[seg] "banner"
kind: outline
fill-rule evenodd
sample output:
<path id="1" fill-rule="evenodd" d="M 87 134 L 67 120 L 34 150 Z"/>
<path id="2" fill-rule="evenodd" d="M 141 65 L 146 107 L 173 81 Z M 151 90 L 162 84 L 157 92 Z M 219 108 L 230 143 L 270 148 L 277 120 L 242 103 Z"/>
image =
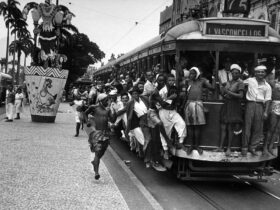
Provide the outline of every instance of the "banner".
<path id="1" fill-rule="evenodd" d="M 225 0 L 224 8 L 224 12 L 227 13 L 241 13 L 248 14 L 250 10 L 250 0 Z"/>

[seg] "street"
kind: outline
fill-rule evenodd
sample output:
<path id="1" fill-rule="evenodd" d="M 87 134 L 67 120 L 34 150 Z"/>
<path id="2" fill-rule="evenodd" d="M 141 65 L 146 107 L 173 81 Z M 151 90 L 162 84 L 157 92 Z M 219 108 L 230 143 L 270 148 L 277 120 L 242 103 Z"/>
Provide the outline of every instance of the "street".
<path id="1" fill-rule="evenodd" d="M 68 104 L 62 104 L 55 124 L 44 124 L 32 123 L 27 108 L 21 120 L 8 123 L 3 121 L 3 114 L 0 123 L 1 134 L 0 141 L 0 186 L 1 190 L 0 197 L 0 209 L 128 209 L 128 205 L 112 177 L 108 171 L 107 167 L 102 162 L 100 167 L 101 178 L 99 181 L 95 181 L 90 162 L 92 157 L 89 150 L 86 135 L 84 132 L 80 138 L 74 138 L 74 114 L 67 111 L 71 110 Z M 134 192 L 135 198 L 141 198 L 138 194 Z"/>
<path id="2" fill-rule="evenodd" d="M 276 174 L 268 178 L 268 183 L 222 182 L 181 182 L 170 172 L 158 172 L 152 169 L 146 169 L 141 159 L 137 158 L 135 154 L 130 151 L 126 143 L 112 138 L 111 145 L 101 163 L 101 179 L 96 182 L 90 162 L 92 158 L 88 146 L 86 133 L 82 132 L 78 138 L 74 138 L 74 114 L 67 103 L 63 103 L 60 107 L 55 124 L 35 123 L 31 122 L 27 106 L 21 120 L 10 123 L 4 122 L 2 114 L 0 124 L 1 131 L 0 150 L 0 184 L 1 188 L 0 199 L 0 209 L 277 209 L 280 202 L 280 175 Z M 131 160 L 131 166 L 125 165 L 124 160 Z"/>

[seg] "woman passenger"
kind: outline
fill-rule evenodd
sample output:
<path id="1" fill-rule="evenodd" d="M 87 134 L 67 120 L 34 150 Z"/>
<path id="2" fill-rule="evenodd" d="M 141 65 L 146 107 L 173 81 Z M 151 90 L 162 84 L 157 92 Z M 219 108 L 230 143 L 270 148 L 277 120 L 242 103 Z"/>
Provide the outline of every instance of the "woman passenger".
<path id="1" fill-rule="evenodd" d="M 226 153 L 226 156 L 230 156 L 231 152 L 231 143 L 233 138 L 233 134 L 237 135 L 242 132 L 241 127 L 242 122 L 243 122 L 241 102 L 244 94 L 244 89 L 245 89 L 243 81 L 240 78 L 242 70 L 240 66 L 236 64 L 232 64 L 230 67 L 231 74 L 232 76 L 232 80 L 227 82 L 226 85 L 221 87 L 221 94 L 224 99 L 224 103 L 221 109 L 220 117 L 221 127 L 221 132 L 220 147 L 215 151 L 223 152 L 223 145 L 228 133 L 228 141 Z"/>
<path id="2" fill-rule="evenodd" d="M 190 154 L 194 148 L 197 149 L 197 150 L 200 155 L 204 152 L 203 151 L 199 146 L 200 146 L 200 137 L 202 126 L 206 124 L 205 114 L 204 113 L 205 109 L 202 102 L 203 88 L 205 87 L 209 89 L 214 90 L 215 86 L 215 79 L 213 76 L 212 85 L 209 83 L 207 79 L 203 78 L 200 77 L 200 72 L 198 68 L 193 66 L 190 70 L 190 72 L 187 90 L 187 103 L 185 109 L 185 116 L 186 124 L 188 128 L 188 133 L 192 141 L 192 142 L 191 146 L 187 149 L 187 154 Z"/>

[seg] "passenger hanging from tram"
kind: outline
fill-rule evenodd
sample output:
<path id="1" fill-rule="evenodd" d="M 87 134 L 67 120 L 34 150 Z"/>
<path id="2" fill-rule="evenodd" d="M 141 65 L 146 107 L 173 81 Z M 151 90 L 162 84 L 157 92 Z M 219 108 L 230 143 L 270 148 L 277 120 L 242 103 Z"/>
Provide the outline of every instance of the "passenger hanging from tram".
<path id="1" fill-rule="evenodd" d="M 166 132 L 169 138 L 171 138 L 172 128 L 173 130 L 174 127 L 177 132 L 179 138 L 178 147 L 180 148 L 184 147 L 183 143 L 185 138 L 187 134 L 186 127 L 186 125 L 183 119 L 176 110 L 177 106 L 178 91 L 176 86 L 175 85 L 175 79 L 174 75 L 170 74 L 167 77 L 167 81 L 164 87 L 159 90 L 159 94 L 163 100 L 162 106 L 159 110 L 159 114 L 160 118 L 163 123 Z"/>
<path id="2" fill-rule="evenodd" d="M 243 115 L 242 110 L 242 104 L 241 104 L 243 97 L 245 89 L 243 81 L 240 78 L 242 72 L 241 67 L 237 64 L 232 64 L 230 67 L 231 74 L 232 76 L 232 80 L 227 82 L 226 85 L 221 87 L 221 94 L 224 99 L 224 103 L 222 106 L 220 114 L 220 123 L 221 123 L 220 127 L 221 131 L 220 138 L 220 143 L 219 147 L 216 151 L 220 152 L 224 152 L 224 143 L 227 137 L 228 141 L 227 143 L 226 156 L 230 156 L 231 152 L 231 144 L 233 139 L 233 135 L 240 135 L 242 132 Z"/>
<path id="3" fill-rule="evenodd" d="M 267 68 L 263 65 L 255 67 L 254 72 L 255 76 L 244 81 L 245 84 L 249 86 L 246 94 L 246 98 L 245 121 L 245 127 L 242 145 L 242 156 L 246 156 L 248 150 L 252 155 L 257 156 L 258 154 L 256 150 L 260 143 L 263 138 L 263 123 L 264 119 L 267 119 L 268 115 L 269 101 L 271 101 L 271 97 L 272 93 L 271 86 L 265 81 L 265 77 Z"/>
<path id="4" fill-rule="evenodd" d="M 206 124 L 205 113 L 206 109 L 203 105 L 202 99 L 203 91 L 203 86 L 211 90 L 215 90 L 215 76 L 212 77 L 212 84 L 210 84 L 208 80 L 200 77 L 200 70 L 196 67 L 191 67 L 190 72 L 189 79 L 187 89 L 187 100 L 185 108 L 185 116 L 186 124 L 188 128 L 188 136 L 192 142 L 190 146 L 187 151 L 187 154 L 191 154 L 192 150 L 196 148 L 200 155 L 204 152 L 200 146 L 202 126 Z"/>
<path id="5" fill-rule="evenodd" d="M 268 155 L 270 154 L 275 156 L 277 154 L 274 154 L 273 149 L 276 147 L 275 142 L 279 143 L 280 127 L 280 77 L 280 71 L 278 70 L 279 71 L 275 71 L 275 77 L 276 77 L 273 83 L 270 83 L 272 87 L 272 101 L 270 106 L 270 110 L 268 124 L 268 128 L 266 137 L 264 141 L 263 155 Z"/>

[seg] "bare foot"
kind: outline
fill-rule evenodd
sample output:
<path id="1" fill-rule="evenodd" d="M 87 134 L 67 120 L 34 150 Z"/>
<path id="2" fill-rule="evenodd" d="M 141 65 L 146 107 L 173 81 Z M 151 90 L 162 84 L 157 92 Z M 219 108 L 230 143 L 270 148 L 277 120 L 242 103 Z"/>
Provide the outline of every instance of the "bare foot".
<path id="1" fill-rule="evenodd" d="M 228 148 L 225 154 L 228 158 L 231 154 L 231 150 L 229 149 Z"/>

